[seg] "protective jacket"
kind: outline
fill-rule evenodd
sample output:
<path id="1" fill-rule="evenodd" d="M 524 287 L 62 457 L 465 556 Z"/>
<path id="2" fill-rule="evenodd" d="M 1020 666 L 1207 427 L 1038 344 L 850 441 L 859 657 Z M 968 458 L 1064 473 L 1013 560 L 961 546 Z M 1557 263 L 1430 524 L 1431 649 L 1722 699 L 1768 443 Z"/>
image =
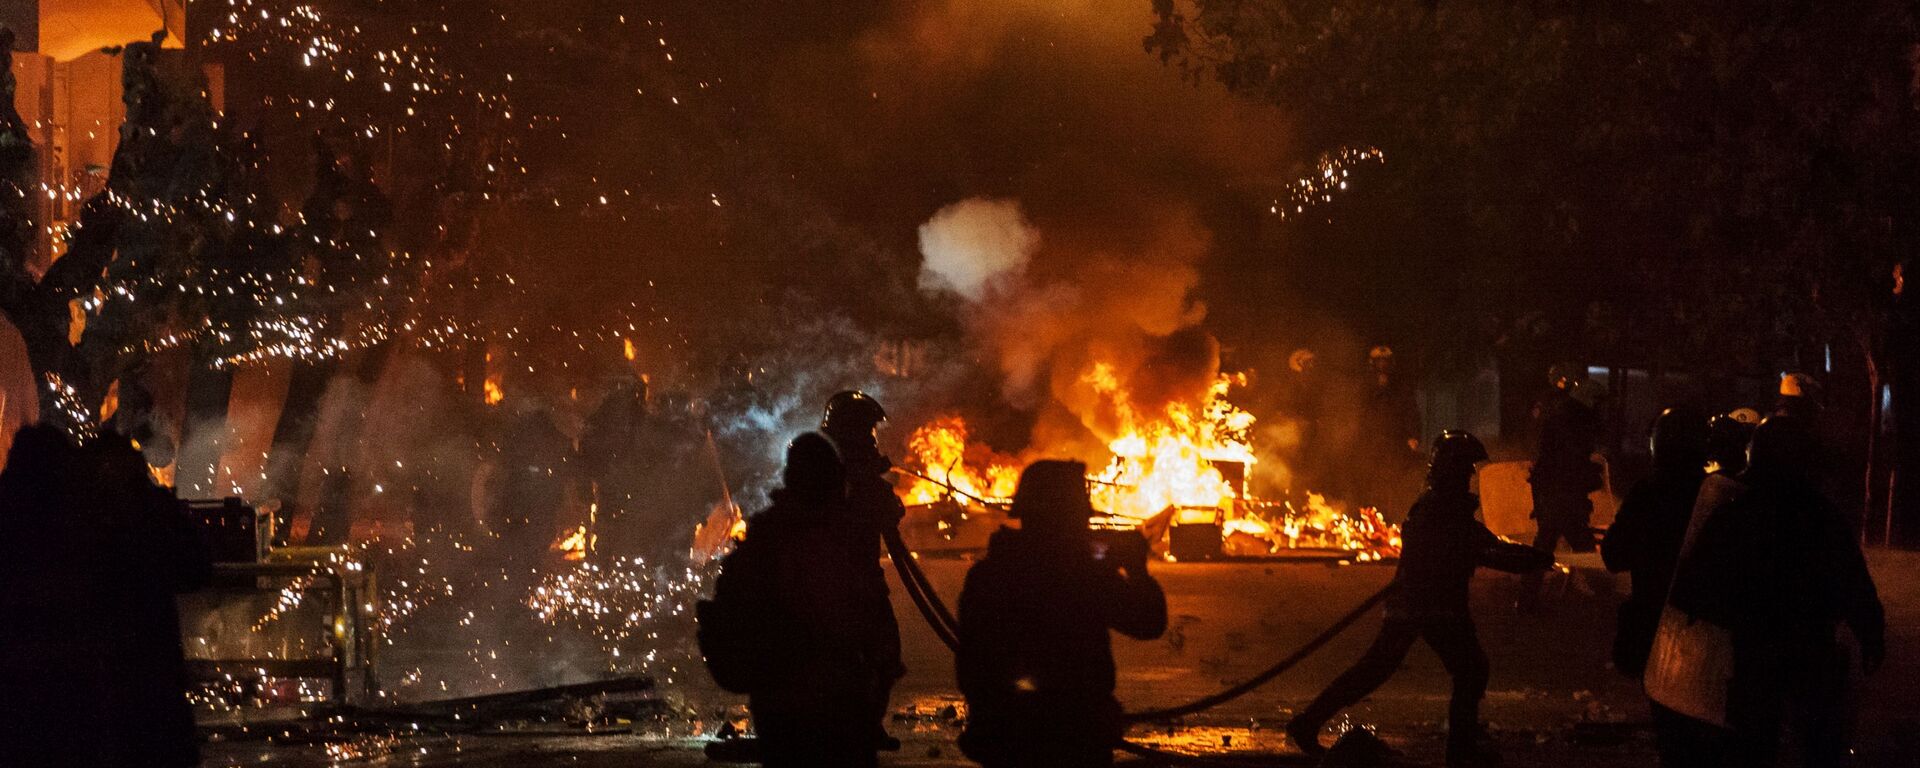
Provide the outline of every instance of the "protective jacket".
<path id="1" fill-rule="evenodd" d="M 1622 504 L 1600 550 L 1608 571 L 1631 573 L 1631 594 L 1620 609 L 1614 656 L 1616 668 L 1637 680 L 1643 671 L 1692 515 L 1693 508 L 1705 476 L 1699 471 L 1662 471 L 1636 485 Z"/>
<path id="2" fill-rule="evenodd" d="M 1483 566 L 1516 573 L 1538 570 L 1551 564 L 1551 557 L 1524 545 L 1503 541 L 1473 516 L 1480 503 L 1477 494 L 1428 489 L 1415 503 L 1402 530 L 1403 549 L 1396 576 L 1397 588 L 1387 601 L 1387 617 L 1397 619 L 1471 618 L 1468 603 L 1468 585 L 1475 570 Z"/>
<path id="3" fill-rule="evenodd" d="M 969 721 L 960 746 L 969 757 L 988 765 L 1096 765 L 1123 733 L 1119 706 L 1113 695 L 1116 672 L 1107 631 L 1114 630 L 1138 639 L 1153 639 L 1165 632 L 1167 621 L 1165 596 L 1157 582 L 1143 570 L 1123 573 L 1111 563 L 1094 559 L 1085 540 L 1004 529 L 991 537 L 986 557 L 969 571 L 960 603 L 960 646 L 956 658 L 957 679 L 969 706 Z"/>

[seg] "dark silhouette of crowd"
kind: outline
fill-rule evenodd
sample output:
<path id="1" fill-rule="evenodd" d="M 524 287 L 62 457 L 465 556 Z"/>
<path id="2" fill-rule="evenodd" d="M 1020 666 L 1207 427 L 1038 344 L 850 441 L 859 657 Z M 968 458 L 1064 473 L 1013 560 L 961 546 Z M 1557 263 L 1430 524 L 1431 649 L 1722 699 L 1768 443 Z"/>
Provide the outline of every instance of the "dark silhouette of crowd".
<path id="1" fill-rule="evenodd" d="M 1652 472 L 1630 490 L 1599 546 L 1607 568 L 1631 575 L 1631 592 L 1620 607 L 1612 658 L 1619 672 L 1645 682 L 1662 766 L 1775 765 L 1786 729 L 1797 731 L 1803 765 L 1848 765 L 1846 672 L 1853 656 L 1837 629 L 1848 627 L 1862 667 L 1870 673 L 1884 661 L 1884 617 L 1855 534 L 1821 488 L 1817 403 L 1790 393 L 1763 422 L 1748 408 L 1716 416 L 1685 406 L 1662 412 L 1651 433 Z M 823 429 L 792 441 L 783 485 L 724 564 L 714 599 L 701 605 L 701 641 L 717 681 L 749 696 L 766 765 L 874 765 L 877 751 L 898 746 L 881 728 L 892 682 L 902 673 L 898 629 L 876 561 L 885 543 L 904 555 L 896 528 L 902 513 L 874 435 L 886 413 L 866 395 L 845 392 L 830 403 Z M 985 555 L 967 574 L 955 629 L 956 674 L 969 708 L 960 749 L 985 766 L 1109 766 L 1129 722 L 1114 694 L 1116 674 L 1109 632 L 1150 640 L 1167 629 L 1166 597 L 1147 569 L 1149 545 L 1133 532 L 1094 530 L 1084 464 L 1042 459 L 1023 471 L 1009 515 L 1016 524 L 992 534 Z M 1482 566 L 1532 577 L 1550 569 L 1560 539 L 1581 547 L 1594 540 L 1589 500 L 1600 470 L 1591 455 L 1600 443 L 1593 394 L 1574 385 L 1546 416 L 1533 480 L 1541 535 L 1531 546 L 1502 540 L 1480 523 L 1473 481 L 1488 452 L 1472 434 L 1447 430 L 1432 441 L 1424 489 L 1407 514 L 1400 562 L 1386 594 L 1385 620 L 1364 654 L 1287 724 L 1287 736 L 1306 755 L 1324 756 L 1323 726 L 1392 678 L 1417 641 L 1432 647 L 1453 680 L 1445 758 L 1449 767 L 1499 764 L 1478 716 L 1491 669 L 1468 606 L 1469 581 Z"/>
<path id="2" fill-rule="evenodd" d="M 198 740 L 186 696 L 187 678 L 174 595 L 205 583 L 211 573 L 205 551 L 180 502 L 149 480 L 147 462 L 126 438 L 103 434 L 78 445 L 53 426 L 28 426 L 16 434 L 5 470 L 0 472 L 0 626 L 0 764 L 26 766 L 198 766 Z"/>
<path id="3" fill-rule="evenodd" d="M 1849 766 L 1847 684 L 1854 656 L 1869 674 L 1885 660 L 1885 618 L 1855 530 L 1821 487 L 1826 456 L 1816 423 L 1821 414 L 1809 382 L 1789 377 L 1773 413 L 1754 426 L 1751 411 L 1709 417 L 1697 410 L 1675 407 L 1662 413 L 1653 430 L 1654 473 L 1630 491 L 1602 545 L 1607 568 L 1632 575 L 1632 593 L 1621 607 L 1614 655 L 1618 670 L 1646 685 L 1662 766 L 1761 766 L 1779 763 L 1783 732 L 1796 732 L 1801 765 Z M 1839 628 L 1848 628 L 1854 649 L 1842 643 Z"/>
<path id="4" fill-rule="evenodd" d="M 1606 568 L 1632 577 L 1612 649 L 1616 669 L 1645 686 L 1662 766 L 1759 766 L 1779 763 L 1788 731 L 1804 766 L 1848 765 L 1849 667 L 1875 672 L 1885 660 L 1885 618 L 1855 530 L 1823 489 L 1817 388 L 1791 380 L 1765 420 L 1745 409 L 1715 416 L 1687 406 L 1666 409 L 1651 429 L 1652 472 L 1630 489 L 1599 545 Z M 131 441 L 111 433 L 78 442 L 53 427 L 29 426 L 16 434 L 0 483 L 0 709 L 0 765 L 189 766 L 199 763 L 174 596 L 208 581 L 207 553 L 180 500 L 151 481 L 145 460 Z M 780 485 L 723 564 L 712 599 L 698 605 L 698 640 L 716 682 L 748 697 L 763 765 L 870 767 L 900 744 L 885 729 L 892 686 L 904 673 L 900 635 L 880 557 L 887 552 L 916 574 L 897 528 L 904 512 L 876 435 L 887 414 L 874 398 L 850 390 L 829 401 L 820 429 L 790 441 Z M 1150 544 L 1133 530 L 1095 529 L 1085 464 L 1041 459 L 1023 471 L 1008 516 L 968 575 L 948 635 L 968 715 L 959 748 L 988 768 L 1107 766 L 1126 735 L 1110 633 L 1153 640 L 1168 628 L 1167 598 L 1149 570 Z M 1541 535 L 1531 546 L 1502 540 L 1479 521 L 1475 477 L 1489 452 L 1471 433 L 1447 430 L 1432 440 L 1423 492 L 1411 504 L 1381 626 L 1363 655 L 1287 723 L 1286 734 L 1304 754 L 1320 756 L 1324 725 L 1391 679 L 1417 642 L 1432 648 L 1453 680 L 1447 715 L 1446 765 L 1485 766 L 1499 763 L 1478 716 L 1491 668 L 1469 606 L 1469 584 L 1479 567 L 1532 576 L 1551 569 L 1555 543 L 1589 541 L 1596 438 L 1592 403 L 1575 390 L 1547 417 L 1533 479 Z M 543 472 L 522 494 L 551 507 L 559 485 Z M 548 436 L 531 434 L 535 447 L 559 455 Z"/>

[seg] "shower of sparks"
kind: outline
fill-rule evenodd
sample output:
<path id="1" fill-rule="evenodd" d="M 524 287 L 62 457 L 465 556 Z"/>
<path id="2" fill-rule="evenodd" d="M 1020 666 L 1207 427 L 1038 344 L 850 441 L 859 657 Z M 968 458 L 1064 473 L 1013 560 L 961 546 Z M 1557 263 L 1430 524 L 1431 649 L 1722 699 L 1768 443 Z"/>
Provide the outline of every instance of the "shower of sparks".
<path id="1" fill-rule="evenodd" d="M 659 635 L 646 625 L 660 618 L 684 618 L 705 582 L 705 574 L 692 568 L 651 570 L 642 560 L 619 558 L 608 564 L 581 563 L 569 569 L 545 575 L 527 594 L 526 605 L 542 622 L 556 626 L 567 625 L 590 632 L 606 642 L 620 643 L 640 633 L 645 640 L 657 640 Z"/>
<path id="2" fill-rule="evenodd" d="M 1363 164 L 1384 164 L 1384 154 L 1380 149 L 1372 147 L 1359 148 L 1343 147 L 1335 151 L 1322 154 L 1316 165 L 1316 173 L 1302 177 L 1286 187 L 1284 194 L 1272 202 L 1269 212 L 1284 219 L 1303 214 L 1310 208 L 1332 201 L 1335 194 L 1348 189 L 1352 172 L 1356 166 Z"/>

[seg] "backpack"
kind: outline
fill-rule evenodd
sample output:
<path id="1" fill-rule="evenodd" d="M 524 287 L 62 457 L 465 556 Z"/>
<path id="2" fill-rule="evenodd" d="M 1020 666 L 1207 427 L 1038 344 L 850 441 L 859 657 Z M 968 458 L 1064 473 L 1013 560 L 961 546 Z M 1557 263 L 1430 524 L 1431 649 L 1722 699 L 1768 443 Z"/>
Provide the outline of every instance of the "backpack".
<path id="1" fill-rule="evenodd" d="M 696 639 L 710 675 L 722 689 L 735 693 L 747 693 L 764 686 L 769 650 L 764 644 L 769 636 L 763 577 L 756 553 L 744 545 L 727 554 L 722 560 L 713 598 L 696 601 Z"/>

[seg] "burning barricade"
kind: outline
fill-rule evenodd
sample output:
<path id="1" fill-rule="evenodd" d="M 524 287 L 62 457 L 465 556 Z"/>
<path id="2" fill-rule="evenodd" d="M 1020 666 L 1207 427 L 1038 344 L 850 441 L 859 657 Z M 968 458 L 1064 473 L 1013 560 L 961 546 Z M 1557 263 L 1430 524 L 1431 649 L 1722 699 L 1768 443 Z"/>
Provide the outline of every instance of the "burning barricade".
<path id="1" fill-rule="evenodd" d="M 1094 521 L 1097 527 L 1139 530 L 1161 554 L 1175 560 L 1314 554 L 1366 561 L 1397 557 L 1400 545 L 1399 530 L 1372 507 L 1344 508 L 1320 493 L 1304 492 L 1266 500 L 1251 493 L 1251 476 L 1257 463 L 1250 437 L 1255 417 L 1227 400 L 1227 392 L 1245 380 L 1232 375 L 1219 375 L 1199 403 L 1175 401 L 1158 408 L 1136 408 L 1109 366 L 1095 363 L 1080 380 L 1105 400 L 1117 426 L 1105 445 L 1110 458 L 1087 478 L 1095 507 L 1107 515 Z M 1023 462 L 969 442 L 965 419 L 947 414 L 919 426 L 910 437 L 899 490 L 909 510 L 901 532 L 916 552 L 956 552 L 983 549 L 988 536 L 1003 523 Z M 1029 451 L 1036 456 L 1048 454 L 1048 445 Z"/>

